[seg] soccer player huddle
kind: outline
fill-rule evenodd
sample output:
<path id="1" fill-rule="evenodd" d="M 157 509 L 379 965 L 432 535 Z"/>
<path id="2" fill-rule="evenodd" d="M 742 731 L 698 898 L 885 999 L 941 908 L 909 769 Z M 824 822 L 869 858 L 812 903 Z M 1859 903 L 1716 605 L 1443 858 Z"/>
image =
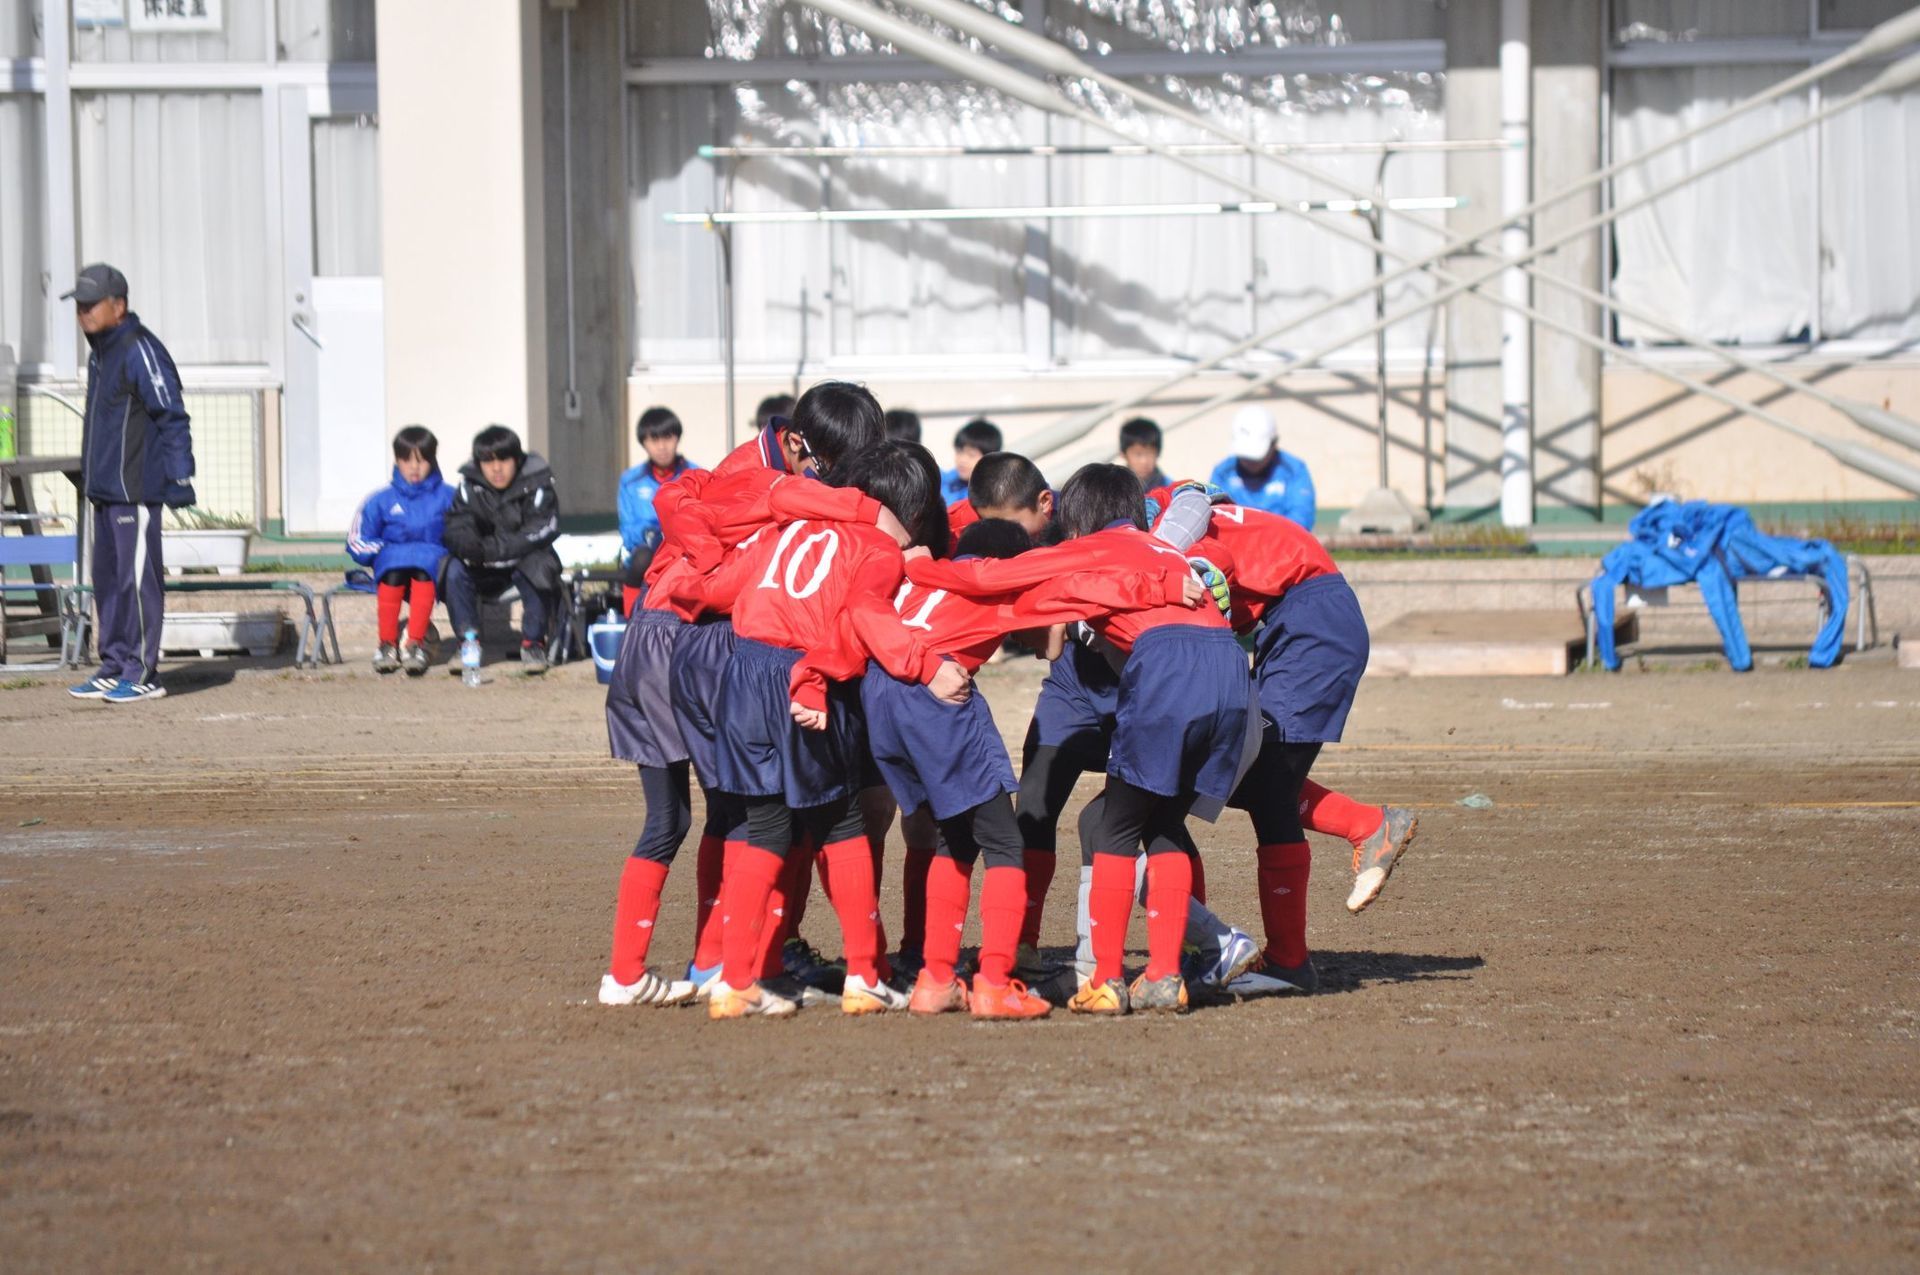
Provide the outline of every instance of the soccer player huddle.
<path id="1" fill-rule="evenodd" d="M 1037 944 L 1063 806 L 1082 773 L 1105 774 L 1105 787 L 1080 813 L 1082 864 L 1073 1013 L 1184 1012 L 1196 996 L 1313 992 L 1317 977 L 1306 945 L 1307 827 L 1354 843 L 1353 912 L 1371 904 L 1416 831 L 1406 810 L 1360 804 L 1307 779 L 1322 743 L 1338 740 L 1368 654 L 1367 630 L 1354 594 L 1316 539 L 1285 518 L 1233 505 L 1202 483 L 1181 483 L 1147 492 L 1124 466 L 1086 465 L 1055 494 L 1027 457 L 993 451 L 975 465 L 965 499 L 946 505 L 938 465 L 919 443 L 888 440 L 882 408 L 863 386 L 824 381 L 710 471 L 693 470 L 662 486 L 654 502 L 661 533 L 613 673 L 606 712 L 614 755 L 639 765 L 646 823 L 619 883 L 605 1005 L 706 1003 L 712 1019 L 792 1015 L 804 1004 L 837 999 L 844 1013 L 969 1013 L 979 1019 L 1043 1019 L 1055 1006 L 1022 981 L 1047 975 Z M 1189 818 L 1216 819 L 1232 806 L 1252 818 L 1264 945 L 1212 915 Z M 1010 638 L 1050 659 L 1017 774 L 974 674 Z M 691 828 L 695 777 L 707 810 L 697 849 L 696 947 L 683 978 L 657 973 L 649 950 L 668 870 Z M 891 951 L 877 905 L 883 849 L 897 805 L 906 842 L 903 930 Z M 826 963 L 799 934 L 815 869 L 841 929 L 842 962 Z M 1129 984 L 1122 965 L 1135 900 L 1147 914 L 1148 964 Z M 977 889 L 981 941 L 970 979 L 961 968 L 961 936 Z"/>

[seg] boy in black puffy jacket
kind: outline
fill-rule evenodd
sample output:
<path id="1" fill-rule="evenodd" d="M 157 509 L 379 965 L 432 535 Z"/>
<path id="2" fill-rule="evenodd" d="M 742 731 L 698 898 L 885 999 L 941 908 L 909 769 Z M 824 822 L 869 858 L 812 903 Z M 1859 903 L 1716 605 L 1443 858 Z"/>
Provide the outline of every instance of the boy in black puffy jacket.
<path id="1" fill-rule="evenodd" d="M 559 508 L 551 470 L 543 456 L 526 453 L 516 432 L 496 423 L 481 431 L 474 439 L 472 461 L 460 469 L 461 480 L 445 520 L 444 542 L 449 554 L 443 588 L 456 633 L 479 630 L 480 602 L 516 587 L 523 605 L 520 658 L 528 674 L 544 673 L 548 666 L 546 645 L 548 616 L 559 603 L 562 564 L 552 546 L 559 534 Z"/>

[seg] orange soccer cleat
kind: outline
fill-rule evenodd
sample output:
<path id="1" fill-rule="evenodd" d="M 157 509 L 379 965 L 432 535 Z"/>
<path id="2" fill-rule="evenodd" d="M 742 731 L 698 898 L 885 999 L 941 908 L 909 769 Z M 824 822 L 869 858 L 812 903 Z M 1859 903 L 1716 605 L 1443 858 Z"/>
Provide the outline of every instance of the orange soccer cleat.
<path id="1" fill-rule="evenodd" d="M 936 981 L 924 967 L 917 975 L 908 1006 L 909 1011 L 915 1014 L 931 1015 L 966 1010 L 970 1004 L 966 987 L 957 979 L 942 983 Z"/>
<path id="2" fill-rule="evenodd" d="M 1075 1013 L 1115 1016 L 1128 1014 L 1130 1007 L 1126 985 L 1121 979 L 1108 979 L 1103 981 L 1090 980 L 1082 984 L 1069 1002 L 1069 1009 Z"/>
<path id="3" fill-rule="evenodd" d="M 1017 979 L 996 987 L 976 976 L 971 994 L 971 1011 L 974 1018 L 986 1020 L 1022 1020 L 1042 1018 L 1050 1014 L 1052 1007 L 1047 1001 L 1031 993 L 1026 985 Z"/>

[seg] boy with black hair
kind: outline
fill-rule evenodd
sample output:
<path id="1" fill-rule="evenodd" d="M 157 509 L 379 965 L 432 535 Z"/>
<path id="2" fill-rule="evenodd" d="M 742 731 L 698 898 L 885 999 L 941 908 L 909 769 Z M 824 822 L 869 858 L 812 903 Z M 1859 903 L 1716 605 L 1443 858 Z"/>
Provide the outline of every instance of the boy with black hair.
<path id="1" fill-rule="evenodd" d="M 796 400 L 792 394 L 780 393 L 764 397 L 755 408 L 755 430 L 764 430 L 777 417 L 789 417 L 794 413 Z"/>
<path id="2" fill-rule="evenodd" d="M 445 483 L 437 462 L 437 438 L 422 425 L 409 425 L 397 433 L 391 445 L 395 462 L 390 484 L 365 500 L 347 537 L 347 550 L 356 562 L 371 569 L 375 581 L 379 646 L 372 667 L 383 676 L 403 668 L 411 678 L 425 674 L 431 661 L 424 642 L 436 597 L 436 585 L 447 552 L 443 540 L 446 517 L 454 497 L 454 489 Z M 399 646 L 400 612 L 404 601 L 408 609 L 407 650 L 403 658 Z"/>
<path id="3" fill-rule="evenodd" d="M 654 506 L 661 487 L 700 467 L 678 453 L 684 427 L 676 414 L 664 406 L 654 406 L 641 413 L 635 434 L 648 459 L 621 473 L 617 502 L 625 577 L 622 588 L 624 614 L 629 616 L 644 587 L 647 569 L 662 537 L 661 524 Z"/>
<path id="4" fill-rule="evenodd" d="M 1144 417 L 1137 417 L 1124 422 L 1119 431 L 1119 453 L 1121 461 L 1139 480 L 1143 491 L 1149 491 L 1169 485 L 1169 480 L 1158 466 L 1163 444 L 1163 433 L 1155 421 Z"/>
<path id="5" fill-rule="evenodd" d="M 1000 734 L 983 695 L 954 706 L 931 700 L 916 683 L 896 678 L 880 662 L 835 664 L 817 652 L 797 666 L 793 677 L 795 712 L 826 707 L 826 681 L 859 678 L 872 758 L 905 812 L 930 812 L 944 836 L 926 868 L 924 960 L 908 1008 L 925 1015 L 967 1009 L 980 1019 L 1044 1018 L 1050 1007 L 1013 978 L 1026 897 L 1022 842 L 1011 799 L 1018 786 Z M 923 634 L 928 651 L 976 672 L 1012 630 L 1035 629 L 1102 614 L 1108 609 L 1160 604 L 1172 597 L 1201 596 L 1184 559 L 1176 557 L 1148 572 L 1098 571 L 1058 575 L 1023 590 L 972 598 L 906 583 L 894 599 L 902 636 Z M 1015 557 L 1032 546 L 1026 532 L 1010 521 L 988 520 L 972 524 L 960 538 L 956 561 Z M 970 990 L 955 976 L 961 935 L 968 911 L 974 862 L 983 856 L 987 862 L 980 902 L 983 929 L 979 972 Z M 867 652 L 857 638 L 842 645 L 858 658 Z"/>
<path id="6" fill-rule="evenodd" d="M 649 941 L 669 869 L 692 823 L 690 775 L 697 775 L 707 798 L 707 816 L 698 848 L 696 946 L 685 980 L 704 996 L 719 979 L 721 956 L 720 901 L 723 855 L 746 841 L 743 809 L 718 785 L 714 701 L 735 640 L 724 609 L 708 614 L 682 596 L 731 550 L 774 516 L 775 503 L 810 516 L 892 522 L 891 516 L 863 495 L 797 479 L 838 462 L 847 452 L 879 441 L 881 410 L 862 387 L 824 381 L 791 409 L 795 418 L 772 421 L 713 469 L 690 472 L 659 490 L 654 507 L 663 532 L 609 683 L 606 709 L 610 744 L 615 757 L 637 763 L 646 800 L 645 825 L 622 874 L 616 900 L 613 951 L 599 1000 L 612 1005 L 671 1003 L 680 996 L 680 981 L 664 977 L 648 968 Z"/>
<path id="7" fill-rule="evenodd" d="M 820 710 L 803 709 L 793 701 L 792 675 L 804 652 L 840 665 L 852 658 L 839 649 L 855 637 L 892 673 L 924 683 L 933 695 L 954 704 L 967 698 L 971 677 L 905 636 L 890 603 L 903 575 L 901 549 L 916 540 L 944 542 L 947 533 L 932 459 L 914 445 L 882 442 L 848 456 L 831 478 L 866 493 L 892 512 L 895 530 L 886 533 L 867 523 L 800 520 L 762 527 L 717 573 L 689 582 L 683 591 L 701 605 L 731 608 L 735 642 L 712 710 L 718 787 L 743 800 L 748 834 L 743 844 L 729 843 L 724 884 L 723 976 L 709 998 L 712 1018 L 791 1014 L 796 1004 L 763 985 L 769 904 L 792 854 L 820 858 L 827 892 L 841 923 L 846 970 L 843 1012 L 861 1014 L 905 1008 L 907 997 L 888 983 L 879 925 L 874 858 L 856 800 L 869 764 L 857 695 L 845 687 Z"/>
<path id="8" fill-rule="evenodd" d="M 956 434 L 953 442 L 955 466 L 942 474 L 942 497 L 950 505 L 969 495 L 969 482 L 976 465 L 983 457 L 1001 451 L 1004 445 L 1003 435 L 999 427 L 982 417 L 977 417 L 962 426 Z"/>
<path id="9" fill-rule="evenodd" d="M 890 409 L 885 414 L 885 430 L 887 438 L 893 441 L 902 442 L 920 443 L 922 439 L 922 424 L 919 415 L 910 409 Z"/>
<path id="10" fill-rule="evenodd" d="M 461 479 L 445 519 L 444 540 L 448 553 L 444 584 L 454 628 L 459 633 L 479 631 L 481 598 L 494 599 L 511 588 L 517 588 L 522 605 L 520 656 L 525 672 L 536 675 L 548 670 L 546 617 L 558 605 L 562 565 L 552 545 L 560 534 L 559 507 L 551 469 L 543 456 L 525 452 L 517 433 L 503 425 L 493 423 L 475 436 L 471 461 L 461 469 Z"/>

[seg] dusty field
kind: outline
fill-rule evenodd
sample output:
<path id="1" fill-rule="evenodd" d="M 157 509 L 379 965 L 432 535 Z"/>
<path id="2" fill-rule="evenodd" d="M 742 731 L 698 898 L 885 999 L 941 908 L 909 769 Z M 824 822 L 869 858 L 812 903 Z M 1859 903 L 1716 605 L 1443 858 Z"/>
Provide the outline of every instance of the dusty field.
<path id="1" fill-rule="evenodd" d="M 608 1010 L 587 1003 L 604 964 L 613 886 L 640 815 L 631 772 L 604 759 L 598 688 L 578 665 L 537 684 L 510 675 L 476 693 L 439 674 L 414 685 L 369 675 L 175 672 L 169 700 L 126 709 L 70 704 L 51 682 L 0 696 L 0 1266 L 8 1270 L 785 1268 L 842 1270 L 1539 1268 L 1916 1269 L 1920 1234 L 1920 675 L 1878 668 L 1367 684 L 1349 736 L 1318 773 L 1359 796 L 1422 806 L 1421 844 L 1373 912 L 1347 917 L 1345 846 L 1319 842 L 1312 934 L 1328 988 L 1320 997 L 1210 1009 L 1185 1019 L 980 1026 L 963 1020 L 850 1022 L 816 1011 L 788 1023 L 709 1024 L 697 1011 Z M 1257 921 L 1244 820 L 1204 833 L 1218 910 Z M 655 952 L 684 960 L 691 918 L 691 870 L 676 876 Z M 994 669 L 986 680 L 1004 726 L 1022 728 L 1032 672 Z M 1056 877 L 1048 941 L 1070 942 L 1073 871 Z M 817 902 L 808 933 L 832 949 L 832 913 Z M 1483 812 L 1454 804 L 1476 790 L 1497 803 Z"/>

